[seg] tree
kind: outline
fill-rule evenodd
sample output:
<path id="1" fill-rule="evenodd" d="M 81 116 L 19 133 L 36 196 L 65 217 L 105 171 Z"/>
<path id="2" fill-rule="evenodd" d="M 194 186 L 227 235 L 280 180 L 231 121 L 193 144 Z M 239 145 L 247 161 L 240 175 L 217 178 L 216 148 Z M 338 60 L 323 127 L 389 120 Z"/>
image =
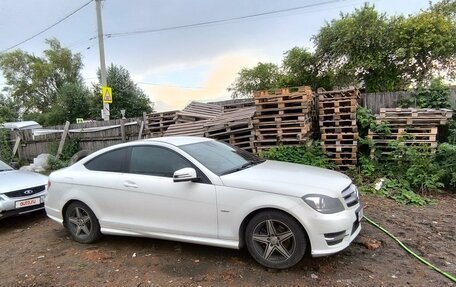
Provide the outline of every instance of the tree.
<path id="1" fill-rule="evenodd" d="M 0 123 L 4 122 L 17 121 L 19 117 L 20 106 L 18 102 L 16 101 L 11 97 L 0 93 Z"/>
<path id="2" fill-rule="evenodd" d="M 350 14 L 341 14 L 340 18 L 333 20 L 325 25 L 314 38 L 317 56 L 323 69 L 336 71 L 336 85 L 356 85 L 365 87 L 368 92 L 404 90 L 418 83 L 429 82 L 439 72 L 454 78 L 454 71 L 456 55 L 454 44 L 456 40 L 456 23 L 454 11 L 455 0 L 435 5 L 417 14 L 406 17 L 389 17 L 376 11 L 375 7 L 368 4 Z"/>
<path id="3" fill-rule="evenodd" d="M 316 47 L 316 55 L 321 63 L 323 69 L 337 71 L 335 79 L 336 85 L 343 86 L 353 85 L 360 86 L 364 85 L 367 91 L 388 90 L 386 91 L 400 90 L 406 86 L 403 80 L 401 71 L 397 69 L 394 63 L 393 49 L 393 23 L 387 18 L 386 14 L 381 14 L 376 11 L 374 7 L 367 4 L 363 7 L 350 14 L 341 14 L 340 19 L 333 20 L 322 27 L 317 35 L 313 37 Z"/>
<path id="4" fill-rule="evenodd" d="M 127 117 L 140 117 L 145 112 L 149 113 L 153 111 L 153 106 L 148 96 L 144 92 L 144 91 L 135 84 L 131 78 L 129 72 L 121 66 L 112 64 L 108 67 L 107 74 L 107 85 L 112 88 L 113 103 L 110 106 L 110 112 L 111 118 L 121 118 L 121 110 L 125 108 Z M 101 118 L 102 103 L 101 92 L 101 84 L 94 85 L 94 95 L 92 98 L 92 103 L 91 116 L 94 118 Z M 98 72 L 100 83 L 100 72 Z"/>
<path id="5" fill-rule="evenodd" d="M 332 89 L 334 75 L 332 71 L 323 71 L 320 67 L 318 60 L 315 54 L 304 48 L 295 47 L 285 53 L 285 55 L 282 66 L 285 74 L 282 81 L 282 87 L 288 87 L 309 85 L 315 90 L 318 88 L 322 87 L 326 89 Z"/>
<path id="6" fill-rule="evenodd" d="M 0 67 L 3 71 L 6 82 L 11 88 L 11 96 L 18 101 L 23 109 L 25 114 L 34 113 L 46 113 L 52 111 L 57 100 L 59 91 L 65 83 L 81 83 L 80 71 L 83 65 L 80 54 L 74 54 L 68 49 L 61 46 L 58 40 L 54 39 L 45 40 L 49 47 L 44 52 L 44 57 L 39 57 L 21 50 L 17 50 L 0 55 Z"/>
<path id="7" fill-rule="evenodd" d="M 247 97 L 251 97 L 254 91 L 271 89 L 279 87 L 281 83 L 283 75 L 278 66 L 274 64 L 270 63 L 263 63 L 259 62 L 256 66 L 250 69 L 244 68 L 238 73 L 238 77 L 236 78 L 234 83 L 228 88 L 228 91 L 232 92 L 232 98 Z"/>

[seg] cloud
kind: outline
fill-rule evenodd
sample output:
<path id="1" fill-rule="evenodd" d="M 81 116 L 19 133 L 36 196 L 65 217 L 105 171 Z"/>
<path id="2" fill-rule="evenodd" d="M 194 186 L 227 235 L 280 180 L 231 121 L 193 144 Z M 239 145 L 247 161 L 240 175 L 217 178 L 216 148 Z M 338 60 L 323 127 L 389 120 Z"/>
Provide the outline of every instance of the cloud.
<path id="1" fill-rule="evenodd" d="M 153 102 L 157 102 L 156 107 L 157 111 L 163 111 L 163 108 L 183 109 L 190 101 L 207 101 L 224 99 L 228 99 L 230 95 L 227 89 L 231 83 L 235 80 L 238 72 L 244 67 L 249 67 L 254 66 L 257 62 L 261 61 L 261 56 L 247 53 L 230 53 L 218 57 L 212 61 L 213 64 L 209 66 L 205 79 L 198 86 L 202 88 L 192 89 L 180 87 L 166 86 L 141 86 L 150 97 Z"/>

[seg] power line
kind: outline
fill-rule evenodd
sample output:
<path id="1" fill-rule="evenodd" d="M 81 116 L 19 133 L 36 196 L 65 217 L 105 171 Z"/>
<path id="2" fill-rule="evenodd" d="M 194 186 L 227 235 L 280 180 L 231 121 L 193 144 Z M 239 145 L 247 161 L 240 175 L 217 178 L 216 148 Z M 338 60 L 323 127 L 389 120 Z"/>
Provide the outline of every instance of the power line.
<path id="1" fill-rule="evenodd" d="M 5 52 L 18 46 L 33 39 L 34 38 L 40 35 L 54 27 L 67 19 L 90 4 L 93 0 L 90 0 L 90 1 L 86 3 L 66 16 L 53 24 L 49 26 L 43 30 L 33 35 L 18 43 L 13 45 L 8 48 L 1 51 L 0 54 Z"/>
<path id="2" fill-rule="evenodd" d="M 143 85 L 147 85 L 163 87 L 179 88 L 186 89 L 202 89 L 202 87 L 188 86 L 183 86 L 168 84 L 153 83 L 149 82 L 137 82 L 137 84 Z"/>
<path id="3" fill-rule="evenodd" d="M 269 15 L 287 12 L 309 8 L 330 4 L 347 0 L 331 0 L 322 2 L 310 4 L 284 9 L 265 12 L 247 15 L 235 17 L 216 20 L 202 22 L 190 24 L 175 26 L 153 29 L 141 30 L 128 32 L 124 32 L 105 34 L 105 36 L 110 37 L 118 37 L 134 35 L 139 34 L 152 33 L 173 30 L 203 26 L 224 23 L 234 21 Z"/>

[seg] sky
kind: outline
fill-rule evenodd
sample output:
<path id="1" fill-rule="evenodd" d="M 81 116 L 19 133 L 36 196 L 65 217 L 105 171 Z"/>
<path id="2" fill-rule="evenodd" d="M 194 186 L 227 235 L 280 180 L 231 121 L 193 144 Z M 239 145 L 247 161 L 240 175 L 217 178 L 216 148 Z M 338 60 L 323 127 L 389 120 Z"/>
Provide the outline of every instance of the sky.
<path id="1" fill-rule="evenodd" d="M 128 0 L 103 0 L 102 5 L 102 16 L 105 39 L 106 65 L 114 64 L 123 66 L 154 103 L 157 111 L 180 109 L 193 100 L 208 101 L 229 99 L 230 94 L 227 90 L 242 68 L 255 66 L 259 61 L 280 64 L 285 52 L 295 46 L 313 49 L 312 38 L 326 22 L 339 17 L 341 12 L 346 13 L 362 6 L 365 1 L 351 0 L 281 0 Z M 89 2 L 89 0 L 32 0 L 28 1 L 0 0 L 0 52 L 43 30 Z M 45 38 L 57 38 L 63 46 L 82 54 L 84 66 L 82 75 L 88 85 L 95 80 L 99 62 L 95 2 L 91 2 L 75 14 L 44 33 L 16 47 L 39 56 L 46 47 Z M 390 15 L 404 15 L 413 14 L 428 7 L 428 0 L 371 0 L 377 9 Z M 194 27 L 171 29 L 146 33 L 130 33 L 137 31 L 147 31 L 256 14 L 301 7 L 279 13 Z M 0 89 L 5 81 L 0 75 Z"/>

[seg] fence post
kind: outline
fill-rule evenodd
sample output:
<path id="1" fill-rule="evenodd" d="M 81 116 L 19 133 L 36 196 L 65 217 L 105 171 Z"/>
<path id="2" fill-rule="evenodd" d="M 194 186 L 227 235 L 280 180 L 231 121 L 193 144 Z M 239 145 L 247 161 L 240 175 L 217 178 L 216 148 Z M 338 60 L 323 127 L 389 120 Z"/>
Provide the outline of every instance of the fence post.
<path id="1" fill-rule="evenodd" d="M 15 131 L 15 137 L 16 135 L 15 144 L 13 148 L 12 154 L 12 158 L 14 158 L 19 148 L 20 142 L 21 142 L 21 138 L 19 132 L 17 131 Z"/>
<path id="2" fill-rule="evenodd" d="M 58 149 L 57 153 L 56 158 L 59 159 L 61 153 L 62 153 L 66 138 L 68 133 L 70 122 L 68 121 L 66 121 L 63 133 L 61 139 Z"/>
<path id="3" fill-rule="evenodd" d="M 122 143 L 126 142 L 125 126 L 125 120 L 123 119 L 121 119 L 120 122 L 121 135 L 121 139 Z"/>
<path id="4" fill-rule="evenodd" d="M 140 124 L 140 128 L 138 136 L 138 140 L 142 139 L 142 135 L 144 127 L 144 120 L 142 120 Z"/>

